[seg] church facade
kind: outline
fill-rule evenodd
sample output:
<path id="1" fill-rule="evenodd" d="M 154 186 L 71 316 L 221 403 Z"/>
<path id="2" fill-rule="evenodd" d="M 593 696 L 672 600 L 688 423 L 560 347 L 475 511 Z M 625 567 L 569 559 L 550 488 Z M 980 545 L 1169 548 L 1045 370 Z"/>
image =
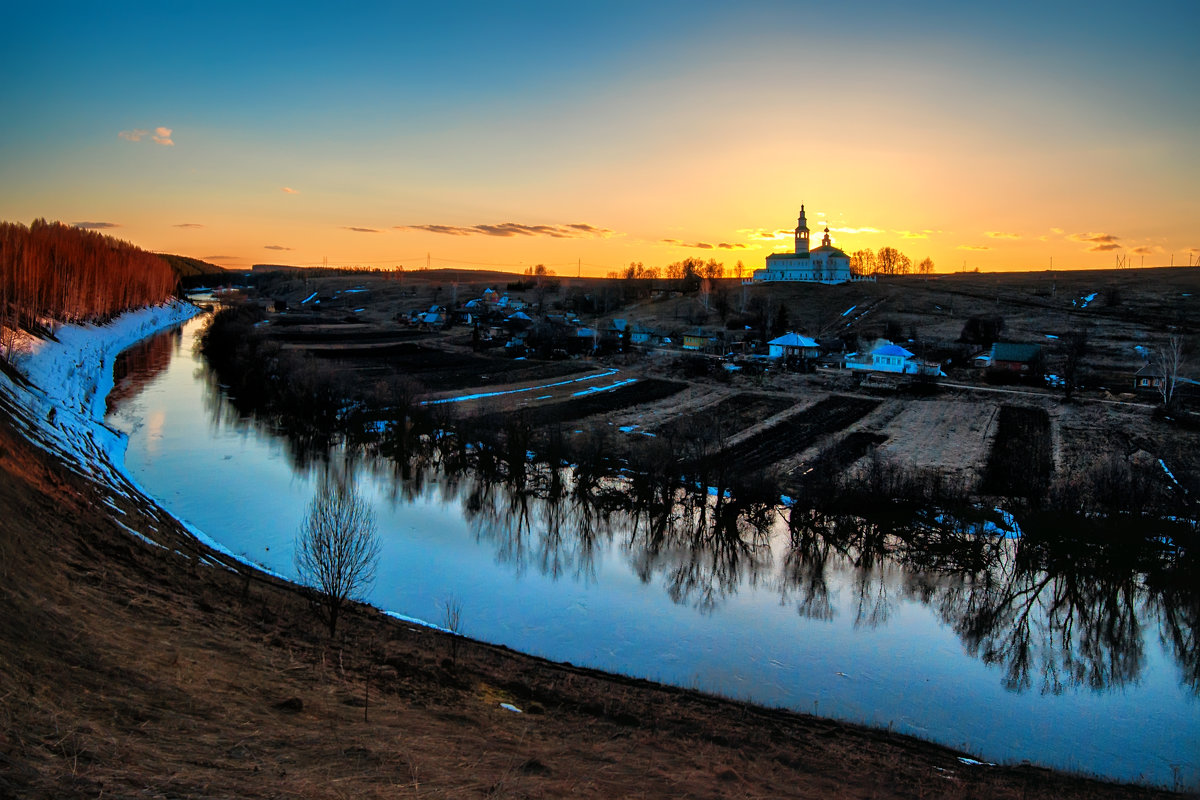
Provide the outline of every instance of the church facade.
<path id="1" fill-rule="evenodd" d="M 791 253 L 773 253 L 767 256 L 765 268 L 753 271 L 753 282 L 811 282 L 829 284 L 837 284 L 863 280 L 874 280 L 874 276 L 858 276 L 851 273 L 850 256 L 832 245 L 828 226 L 824 231 L 821 245 L 810 250 L 809 232 L 804 208 L 802 204 L 795 233 L 795 251 Z"/>

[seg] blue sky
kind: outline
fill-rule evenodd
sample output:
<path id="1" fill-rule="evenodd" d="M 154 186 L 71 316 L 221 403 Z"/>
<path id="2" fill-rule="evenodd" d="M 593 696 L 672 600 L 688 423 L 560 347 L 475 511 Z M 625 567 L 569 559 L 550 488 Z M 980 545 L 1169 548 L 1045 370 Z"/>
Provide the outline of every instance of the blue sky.
<path id="1" fill-rule="evenodd" d="M 845 250 L 892 245 L 945 267 L 1042 268 L 1053 255 L 1062 266 L 1109 266 L 1118 254 L 1182 263 L 1200 253 L 1197 199 L 1200 59 L 1193 41 L 1200 3 L 905 4 L 842 3 L 532 4 L 357 4 L 353 6 L 170 4 L 133 9 L 84 4 L 9 9 L 13 42 L 0 55 L 7 81 L 0 124 L 0 217 L 27 222 L 34 217 L 107 223 L 112 233 L 149 248 L 224 259 L 231 267 L 267 260 L 396 264 L 431 252 L 449 262 L 504 264 L 588 262 L 598 272 L 635 260 L 658 264 L 693 255 L 744 259 L 752 266 L 783 245 L 801 201 L 830 227 Z M 534 226 L 584 224 L 607 233 L 586 238 L 431 232 L 419 226 L 464 230 L 505 222 Z"/>

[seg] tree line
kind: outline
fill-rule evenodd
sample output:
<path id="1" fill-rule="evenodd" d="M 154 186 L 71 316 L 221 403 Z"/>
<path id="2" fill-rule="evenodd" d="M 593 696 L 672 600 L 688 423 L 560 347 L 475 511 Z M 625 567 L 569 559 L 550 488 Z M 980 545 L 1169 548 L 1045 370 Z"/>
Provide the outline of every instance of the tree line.
<path id="1" fill-rule="evenodd" d="M 174 271 L 165 260 L 130 243 L 93 231 L 84 230 L 61 223 L 37 219 L 28 227 L 20 223 L 0 222 L 0 327 L 11 331 L 34 328 L 42 321 L 78 322 L 106 320 L 125 311 L 165 302 L 175 293 L 177 281 Z"/>
<path id="2" fill-rule="evenodd" d="M 850 257 L 851 272 L 857 275 L 899 275 L 914 274 L 928 275 L 934 272 L 934 262 L 927 257 L 916 263 L 909 256 L 890 246 L 885 246 L 874 252 L 868 248 L 855 251 Z"/>

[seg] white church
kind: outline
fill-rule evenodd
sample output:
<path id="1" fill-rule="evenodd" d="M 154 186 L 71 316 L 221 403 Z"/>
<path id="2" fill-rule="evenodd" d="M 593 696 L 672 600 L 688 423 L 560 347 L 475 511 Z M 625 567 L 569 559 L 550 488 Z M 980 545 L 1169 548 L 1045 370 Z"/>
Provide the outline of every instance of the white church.
<path id="1" fill-rule="evenodd" d="M 821 245 L 810 251 L 809 234 L 804 207 L 802 204 L 795 233 L 795 251 L 791 253 L 772 253 L 766 257 L 766 267 L 753 272 L 753 282 L 812 282 L 828 284 L 839 284 L 853 281 L 874 280 L 874 276 L 858 276 L 851 273 L 849 255 L 832 245 L 828 227 L 825 228 Z"/>

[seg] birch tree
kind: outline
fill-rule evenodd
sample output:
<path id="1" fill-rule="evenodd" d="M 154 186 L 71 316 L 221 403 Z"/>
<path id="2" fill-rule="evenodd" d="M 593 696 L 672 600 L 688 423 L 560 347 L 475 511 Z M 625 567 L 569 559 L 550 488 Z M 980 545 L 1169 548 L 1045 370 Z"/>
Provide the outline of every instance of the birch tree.
<path id="1" fill-rule="evenodd" d="M 1170 409 L 1174 403 L 1184 361 L 1184 352 L 1182 336 L 1172 335 L 1168 340 L 1165 345 L 1156 350 L 1153 363 L 1161 375 L 1161 380 L 1158 386 L 1159 393 L 1165 409 Z"/>

